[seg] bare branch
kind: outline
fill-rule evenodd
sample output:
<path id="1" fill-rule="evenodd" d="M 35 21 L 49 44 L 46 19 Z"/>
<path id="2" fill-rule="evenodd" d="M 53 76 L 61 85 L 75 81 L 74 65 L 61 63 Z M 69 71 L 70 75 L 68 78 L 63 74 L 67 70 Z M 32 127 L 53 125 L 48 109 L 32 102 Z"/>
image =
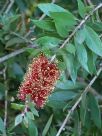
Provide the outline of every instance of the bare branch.
<path id="1" fill-rule="evenodd" d="M 23 48 L 21 49 L 20 49 L 9 54 L 5 56 L 0 58 L 0 63 L 1 63 L 17 55 L 23 53 L 26 49 L 27 48 Z"/>
<path id="2" fill-rule="evenodd" d="M 73 37 L 76 33 L 86 22 L 94 13 L 95 12 L 100 8 L 102 7 L 102 3 L 100 4 L 91 11 L 79 24 L 74 30 L 73 32 L 72 30 L 72 32 L 66 39 L 62 44 L 60 47 L 61 48 L 63 48 Z M 56 55 L 55 55 L 51 58 L 51 62 L 55 60 L 54 59 L 56 58 Z"/>
<path id="3" fill-rule="evenodd" d="M 102 67 L 100 67 L 100 68 L 97 72 L 97 73 L 90 82 L 81 95 L 73 106 L 68 113 L 60 128 L 57 134 L 56 135 L 56 136 L 60 136 L 60 135 L 68 120 L 70 116 L 77 107 L 80 102 L 82 99 L 83 94 L 88 92 L 89 90 L 89 89 L 95 81 L 102 71 Z"/>
<path id="4" fill-rule="evenodd" d="M 23 49 L 20 49 L 5 56 L 0 58 L 0 63 L 1 63 L 13 57 L 22 53 L 26 51 L 26 48 L 21 48 Z M 23 37 L 14 32 L 12 32 L 13 34 L 19 37 L 27 42 L 31 43 L 32 45 L 32 42 L 26 39 L 33 31 L 31 30 L 29 31 L 28 32 L 24 37 Z M 44 14 L 38 19 L 40 20 L 44 19 L 46 15 Z M 55 3 L 55 0 L 52 0 L 52 3 Z M 32 28 L 35 29 L 37 27 L 35 26 Z M 35 46 L 32 47 L 35 48 Z"/>
<path id="5" fill-rule="evenodd" d="M 28 32 L 25 36 L 26 37 L 28 37 L 33 31 L 31 30 L 36 28 L 36 26 L 32 26 L 34 27 L 29 31 Z M 43 20 L 46 16 L 47 15 L 43 14 L 42 15 L 39 19 L 39 20 Z M 52 3 L 55 3 L 56 1 L 57 0 L 52 0 Z"/>
<path id="6" fill-rule="evenodd" d="M 0 12 L 1 15 L 5 10 L 8 5 L 9 1 L 7 0 L 4 5 Z"/>
<path id="7" fill-rule="evenodd" d="M 6 129 L 7 123 L 7 109 L 8 103 L 7 98 L 8 94 L 8 90 L 6 77 L 6 73 L 7 67 L 5 67 L 3 71 L 3 75 L 5 87 L 6 88 L 5 91 L 5 108 L 4 121 L 4 125 Z"/>
<path id="8" fill-rule="evenodd" d="M 7 8 L 5 12 L 6 15 L 10 10 L 14 3 L 14 0 L 10 0 L 10 3 Z"/>
<path id="9" fill-rule="evenodd" d="M 29 43 L 33 45 L 33 42 L 32 41 L 27 39 L 27 38 L 24 37 L 15 32 L 10 32 L 10 34 L 14 35 L 20 38 L 26 42 L 27 43 Z"/>
<path id="10" fill-rule="evenodd" d="M 90 14 L 86 16 L 74 30 L 63 43 L 60 48 L 63 48 L 71 39 L 75 34 L 85 23 L 93 14 L 95 12 L 100 8 L 102 7 L 102 3 L 100 4 L 89 13 Z"/>

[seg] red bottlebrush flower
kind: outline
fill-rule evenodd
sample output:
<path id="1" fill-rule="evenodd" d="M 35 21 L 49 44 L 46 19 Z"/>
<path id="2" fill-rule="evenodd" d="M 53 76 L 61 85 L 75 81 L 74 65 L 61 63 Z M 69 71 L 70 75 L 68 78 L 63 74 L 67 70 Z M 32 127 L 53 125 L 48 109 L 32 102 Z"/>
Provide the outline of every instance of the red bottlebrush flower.
<path id="1" fill-rule="evenodd" d="M 54 63 L 50 63 L 48 59 L 42 54 L 36 58 L 33 59 L 32 64 L 29 65 L 28 68 L 27 72 L 24 77 L 24 80 L 19 88 L 19 96 L 18 94 L 19 99 L 23 100 L 24 102 L 26 98 L 30 93 L 31 99 L 35 103 L 37 107 L 43 107 L 46 102 L 46 101 L 48 97 L 54 89 L 55 84 L 58 79 L 60 74 L 59 69 L 58 69 L 56 64 Z"/>

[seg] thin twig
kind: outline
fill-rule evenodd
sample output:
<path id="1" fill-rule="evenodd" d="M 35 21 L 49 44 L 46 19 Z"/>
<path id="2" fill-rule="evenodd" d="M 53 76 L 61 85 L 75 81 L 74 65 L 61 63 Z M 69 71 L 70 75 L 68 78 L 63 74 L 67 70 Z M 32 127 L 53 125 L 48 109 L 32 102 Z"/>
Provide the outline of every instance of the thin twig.
<path id="1" fill-rule="evenodd" d="M 100 4 L 91 11 L 80 23 L 74 30 L 67 38 L 63 43 L 60 48 L 63 48 L 71 39 L 75 34 L 86 22 L 93 14 L 95 12 L 100 8 L 102 7 L 102 3 Z"/>
<path id="2" fill-rule="evenodd" d="M 75 34 L 82 26 L 91 16 L 95 11 L 102 7 L 102 3 L 100 4 L 94 9 L 93 10 L 90 14 L 85 17 L 85 19 L 80 22 L 80 23 L 68 37 L 60 47 L 61 48 L 63 48 L 66 44 L 66 42 L 67 44 L 70 40 Z M 25 52 L 26 49 L 20 49 L 16 51 L 5 56 L 0 58 L 0 63 L 9 59 L 10 58 L 11 58 L 21 53 Z M 51 63 L 56 57 L 56 55 L 53 55 L 51 59 Z M 25 37 L 28 37 L 30 34 L 30 32 L 28 32 Z"/>
<path id="3" fill-rule="evenodd" d="M 6 90 L 5 88 L 5 110 L 4 119 L 4 123 L 5 129 L 7 126 L 7 112 L 8 100 L 7 102 L 8 90 L 7 83 L 6 78 L 7 80 L 6 73 L 7 67 L 5 67 L 3 71 L 4 82 Z"/>
<path id="4" fill-rule="evenodd" d="M 21 48 L 23 49 L 20 49 L 9 54 L 5 56 L 0 58 L 0 63 L 1 63 L 13 57 L 22 53 L 26 51 L 26 48 Z M 31 30 L 29 31 L 28 32 L 24 37 L 22 37 L 20 35 L 21 40 L 23 38 L 25 40 L 26 39 L 28 41 L 26 38 L 34 31 Z M 40 20 L 44 19 L 46 15 L 44 14 L 38 19 Z M 14 35 L 19 36 L 17 33 L 13 32 L 13 34 L 16 34 Z M 55 3 L 55 0 L 52 0 L 52 3 Z M 32 28 L 35 29 L 37 27 L 35 26 Z M 35 48 L 35 46 L 32 47 Z"/>
<path id="5" fill-rule="evenodd" d="M 14 3 L 14 0 L 9 0 L 9 4 L 5 11 L 5 14 L 7 14 L 10 10 Z"/>
<path id="6" fill-rule="evenodd" d="M 9 1 L 7 0 L 4 5 L 0 12 L 1 15 L 5 10 L 8 5 Z"/>
<path id="7" fill-rule="evenodd" d="M 10 32 L 10 34 L 14 35 L 25 41 L 27 43 L 29 43 L 33 45 L 33 42 L 30 40 L 29 40 L 26 38 L 22 36 L 15 32 Z"/>
<path id="8" fill-rule="evenodd" d="M 0 58 L 0 63 L 1 63 L 13 57 L 22 53 L 26 51 L 27 48 L 36 48 L 38 46 L 36 45 L 31 45 L 31 46 L 20 49 L 13 52 L 7 55 L 5 55 L 5 56 Z"/>
<path id="9" fill-rule="evenodd" d="M 76 33 L 86 22 L 93 14 L 95 12 L 100 8 L 102 7 L 102 3 L 97 6 L 85 17 L 74 30 L 73 32 L 72 30 L 72 32 L 66 39 L 62 44 L 60 47 L 61 48 L 63 48 L 73 37 Z M 51 58 L 51 62 L 54 61 L 55 57 L 56 59 L 56 54 L 52 56 L 54 57 Z"/>
<path id="10" fill-rule="evenodd" d="M 86 0 L 89 5 L 93 5 L 91 1 L 92 0 Z"/>
<path id="11" fill-rule="evenodd" d="M 34 25 L 31 30 L 27 31 L 29 32 L 25 35 L 25 39 L 27 37 L 33 32 L 34 32 L 34 30 L 32 31 L 32 29 L 34 29 L 37 27 Z M 42 14 L 40 18 L 39 19 L 39 20 L 43 20 L 46 16 L 46 14 Z M 55 3 L 56 1 L 57 0 L 52 0 L 52 2 L 50 3 Z"/>
<path id="12" fill-rule="evenodd" d="M 100 67 L 100 68 L 97 72 L 97 73 L 90 82 L 81 95 L 73 106 L 68 113 L 60 128 L 57 134 L 56 135 L 56 136 L 60 136 L 60 135 L 68 120 L 70 116 L 77 107 L 80 102 L 82 99 L 83 94 L 88 92 L 89 89 L 95 81 L 102 71 L 102 67 Z"/>

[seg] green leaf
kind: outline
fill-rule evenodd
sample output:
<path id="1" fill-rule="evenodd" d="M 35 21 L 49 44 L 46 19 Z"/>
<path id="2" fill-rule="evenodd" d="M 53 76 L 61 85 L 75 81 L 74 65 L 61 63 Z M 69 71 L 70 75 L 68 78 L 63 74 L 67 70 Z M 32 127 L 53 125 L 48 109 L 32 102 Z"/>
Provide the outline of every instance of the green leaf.
<path id="1" fill-rule="evenodd" d="M 88 47 L 88 48 L 98 55 L 102 57 L 102 43 L 99 37 L 95 31 L 91 28 L 87 26 L 85 27 L 86 39 L 87 40 L 85 40 Z"/>
<path id="2" fill-rule="evenodd" d="M 68 11 L 63 8 L 55 4 L 51 3 L 47 3 L 45 4 L 38 4 L 38 6 L 40 9 L 40 11 L 41 9 L 43 13 L 49 16 L 50 16 L 50 12 L 66 12 Z"/>
<path id="3" fill-rule="evenodd" d="M 15 37 L 16 38 L 11 38 L 6 44 L 6 48 L 16 44 L 19 43 L 25 43 L 25 41 L 23 39 Z"/>
<path id="4" fill-rule="evenodd" d="M 84 45 L 82 44 L 80 44 L 75 41 L 76 53 L 79 61 L 83 68 L 88 72 L 89 72 L 87 63 L 88 59 L 87 55 L 87 51 Z"/>
<path id="5" fill-rule="evenodd" d="M 75 136 L 79 136 L 80 134 L 80 125 L 79 116 L 77 111 L 74 112 L 74 118 L 73 116 L 74 120 L 74 132 Z"/>
<path id="6" fill-rule="evenodd" d="M 15 63 L 13 63 L 13 70 L 15 75 L 18 75 L 23 76 L 24 74 L 23 70 L 19 64 Z"/>
<path id="7" fill-rule="evenodd" d="M 3 120 L 2 120 L 0 116 L 0 131 L 3 133 L 5 133 L 5 129 Z"/>
<path id="8" fill-rule="evenodd" d="M 78 2 L 78 10 L 81 17 L 84 18 L 86 13 L 86 9 L 82 1 L 81 0 L 77 0 Z"/>
<path id="9" fill-rule="evenodd" d="M 21 15 L 13 15 L 8 18 L 8 19 L 10 22 L 10 24 L 17 20 L 19 18 L 20 18 Z"/>
<path id="10" fill-rule="evenodd" d="M 68 43 L 67 45 L 66 43 L 65 50 L 74 55 L 75 55 L 75 52 L 76 50 L 74 45 L 70 43 Z"/>
<path id="11" fill-rule="evenodd" d="M 32 50 L 32 48 L 27 48 L 26 51 L 30 53 L 30 57 L 36 57 L 40 52 L 41 54 L 41 49 L 39 48 L 40 49 L 36 49 Z"/>
<path id="12" fill-rule="evenodd" d="M 24 115 L 23 122 L 26 128 L 28 128 L 28 118 L 29 117 L 25 116 Z"/>
<path id="13" fill-rule="evenodd" d="M 60 15 L 59 12 L 51 12 L 50 14 L 51 16 L 54 20 L 57 31 L 58 34 L 62 37 L 66 37 L 67 36 L 69 31 L 71 31 L 75 24 L 76 24 L 75 17 L 69 12 L 60 12 Z"/>
<path id="14" fill-rule="evenodd" d="M 88 50 L 88 67 L 91 74 L 96 73 L 96 67 L 95 63 L 97 58 L 95 53 L 94 53 L 90 50 Z"/>
<path id="15" fill-rule="evenodd" d="M 48 100 L 47 105 L 48 106 L 54 109 L 63 109 L 63 108 L 66 104 L 66 102 L 62 101 L 52 100 Z"/>
<path id="16" fill-rule="evenodd" d="M 44 30 L 50 31 L 54 31 L 55 29 L 54 23 L 52 21 L 46 20 L 31 20 L 36 26 Z"/>
<path id="17" fill-rule="evenodd" d="M 50 97 L 49 96 L 49 101 L 56 101 L 54 100 L 59 101 L 65 101 L 73 99 L 77 94 L 77 93 L 70 91 L 57 91 L 53 93 L 52 93 Z"/>
<path id="18" fill-rule="evenodd" d="M 33 120 L 28 119 L 28 126 L 29 136 L 38 136 L 38 131 L 36 126 Z"/>
<path id="19" fill-rule="evenodd" d="M 11 103 L 11 108 L 15 109 L 16 110 L 20 110 L 24 109 L 25 105 L 15 103 Z"/>
<path id="20" fill-rule="evenodd" d="M 5 93 L 5 89 L 6 89 L 4 84 L 2 83 L 0 83 L 0 101 L 2 99 Z"/>
<path id="21" fill-rule="evenodd" d="M 57 133 L 57 131 L 55 127 L 52 127 L 51 126 L 50 131 L 48 136 L 55 136 Z"/>
<path id="22" fill-rule="evenodd" d="M 41 47 L 45 49 L 46 48 L 53 48 L 58 46 L 58 45 L 61 41 L 61 40 L 55 37 L 43 36 L 45 37 L 42 37 L 36 40 L 37 44 L 40 44 L 38 45 L 43 46 Z"/>
<path id="23" fill-rule="evenodd" d="M 42 134 L 42 136 L 46 136 L 47 133 L 51 125 L 53 117 L 53 115 L 51 115 L 44 128 Z"/>
<path id="24" fill-rule="evenodd" d="M 63 58 L 65 63 L 70 76 L 73 82 L 75 83 L 77 75 L 77 65 L 76 65 L 74 56 L 71 54 L 69 54 L 65 52 L 61 51 L 62 53 Z"/>
<path id="25" fill-rule="evenodd" d="M 80 106 L 80 116 L 83 126 L 85 125 L 86 114 L 87 110 L 87 103 L 86 94 L 85 92 L 82 96 L 82 98 Z"/>
<path id="26" fill-rule="evenodd" d="M 87 129 L 91 128 L 92 122 L 90 112 L 89 113 L 88 108 L 85 113 L 84 125 L 86 129 L 87 127 Z"/>
<path id="27" fill-rule="evenodd" d="M 93 23 L 91 22 L 88 23 L 89 26 L 93 28 L 91 29 L 93 29 L 98 32 L 102 32 L 102 22 L 100 22 L 94 21 Z"/>
<path id="28" fill-rule="evenodd" d="M 27 117 L 32 120 L 34 120 L 34 116 L 32 112 L 26 112 Z"/>
<path id="29" fill-rule="evenodd" d="M 38 111 L 36 110 L 33 103 L 29 103 L 29 105 L 30 109 L 35 116 L 39 117 Z"/>
<path id="30" fill-rule="evenodd" d="M 15 126 L 19 125 L 22 121 L 23 119 L 22 114 L 20 114 L 16 116 L 15 121 Z"/>
<path id="31" fill-rule="evenodd" d="M 15 0 L 15 2 L 22 13 L 23 12 L 26 10 L 26 6 L 24 2 L 20 0 Z"/>
<path id="32" fill-rule="evenodd" d="M 76 34 L 75 38 L 77 42 L 77 43 L 81 44 L 85 41 L 86 35 L 84 31 L 84 28 L 83 28 L 79 30 L 78 30 Z"/>
<path id="33" fill-rule="evenodd" d="M 75 84 L 71 81 L 69 80 L 64 81 L 62 82 L 63 81 L 58 81 L 56 85 L 57 88 L 62 89 L 73 90 L 76 89 L 74 90 L 79 89 L 85 88 L 83 87 L 85 86 L 81 83 L 77 82 Z"/>
<path id="34" fill-rule="evenodd" d="M 96 126 L 101 129 L 101 115 L 100 110 L 98 106 L 98 103 L 94 96 L 90 93 L 88 95 L 88 105 L 90 109 L 92 119 Z"/>

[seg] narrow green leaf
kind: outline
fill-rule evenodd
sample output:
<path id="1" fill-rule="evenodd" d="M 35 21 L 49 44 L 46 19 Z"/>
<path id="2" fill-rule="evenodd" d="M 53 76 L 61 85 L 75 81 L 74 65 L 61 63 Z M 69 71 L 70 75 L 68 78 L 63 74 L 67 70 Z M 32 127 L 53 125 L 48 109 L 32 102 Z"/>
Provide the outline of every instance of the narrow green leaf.
<path id="1" fill-rule="evenodd" d="M 27 129 L 28 127 L 28 117 L 26 116 L 24 116 L 23 120 L 23 124 L 24 124 Z"/>
<path id="2" fill-rule="evenodd" d="M 81 44 L 85 41 L 86 35 L 84 32 L 84 28 L 83 28 L 79 30 L 78 30 L 76 34 L 75 38 L 77 42 L 77 43 Z"/>
<path id="3" fill-rule="evenodd" d="M 74 26 L 76 23 L 75 17 L 73 16 L 74 15 L 69 12 L 60 12 L 60 15 L 59 12 L 51 12 L 50 14 L 51 16 L 54 20 L 55 24 L 58 34 L 62 37 L 66 37 L 67 36 L 69 31 L 71 31 Z"/>
<path id="4" fill-rule="evenodd" d="M 0 82 L 0 101 L 2 99 L 5 93 L 5 89 L 6 89 L 4 84 Z"/>
<path id="5" fill-rule="evenodd" d="M 80 130 L 81 128 L 80 127 L 79 116 L 77 111 L 74 112 L 74 118 L 73 116 L 74 120 L 74 132 L 75 136 L 79 136 L 80 134 Z"/>
<path id="6" fill-rule="evenodd" d="M 85 40 L 88 47 L 88 48 L 98 55 L 102 57 L 102 43 L 99 37 L 95 31 L 91 28 L 87 26 L 85 27 L 86 39 Z"/>
<path id="7" fill-rule="evenodd" d="M 52 127 L 51 126 L 50 131 L 48 136 L 55 136 L 57 133 L 57 131 L 55 127 Z"/>
<path id="8" fill-rule="evenodd" d="M 15 103 L 11 103 L 11 108 L 15 109 L 16 110 L 20 110 L 24 109 L 25 105 Z"/>
<path id="9" fill-rule="evenodd" d="M 33 114 L 39 117 L 38 111 L 36 110 L 33 103 L 29 103 L 30 110 L 31 110 Z"/>
<path id="10" fill-rule="evenodd" d="M 94 96 L 90 93 L 88 95 L 88 105 L 90 109 L 92 119 L 95 124 L 98 128 L 101 128 L 101 115 L 100 110 L 98 106 L 98 103 Z"/>
<path id="11" fill-rule="evenodd" d="M 23 76 L 24 74 L 22 67 L 17 63 L 13 63 L 12 67 L 13 67 L 14 74 L 17 75 Z"/>
<path id="12" fill-rule="evenodd" d="M 15 37 L 15 38 L 10 39 L 6 44 L 6 48 L 16 44 L 19 43 L 25 43 L 25 41 L 23 39 Z"/>
<path id="13" fill-rule="evenodd" d="M 23 12 L 26 10 L 26 6 L 24 2 L 20 0 L 15 0 L 15 2 L 22 13 Z"/>
<path id="14" fill-rule="evenodd" d="M 3 120 L 2 120 L 0 116 L 0 130 L 3 134 L 5 131 L 5 129 Z"/>
<path id="15" fill-rule="evenodd" d="M 47 123 L 44 128 L 42 134 L 42 136 L 46 136 L 47 133 L 51 125 L 53 117 L 53 115 L 51 115 L 48 121 L 47 122 Z"/>
<path id="16" fill-rule="evenodd" d="M 26 112 L 27 117 L 32 120 L 34 120 L 34 116 L 32 112 Z"/>
<path id="17" fill-rule="evenodd" d="M 65 46 L 65 50 L 74 55 L 75 55 L 75 50 L 76 52 L 75 46 L 72 44 L 70 43 Z"/>
<path id="18" fill-rule="evenodd" d="M 82 44 L 78 44 L 75 40 L 76 53 L 79 61 L 83 68 L 88 72 L 89 72 L 87 63 L 88 59 L 87 55 L 87 51 L 84 45 Z"/>
<path id="19" fill-rule="evenodd" d="M 88 51 L 88 67 L 91 74 L 96 73 L 96 67 L 95 63 L 97 58 L 97 55 L 90 50 L 86 50 Z"/>
<path id="20" fill-rule="evenodd" d="M 32 50 L 32 48 L 27 48 L 26 51 L 30 53 L 30 57 L 34 57 L 38 55 L 41 51 L 40 47 L 39 49 L 36 49 Z"/>
<path id="21" fill-rule="evenodd" d="M 20 114 L 16 116 L 15 121 L 15 126 L 19 125 L 22 121 L 23 119 L 22 114 Z"/>
<path id="22" fill-rule="evenodd" d="M 58 45 L 61 41 L 61 40 L 55 37 L 43 36 L 45 37 L 42 37 L 36 40 L 37 44 L 40 44 L 38 45 L 43 46 L 41 47 L 45 49 L 46 48 L 53 48 L 58 46 Z"/>
<path id="23" fill-rule="evenodd" d="M 28 126 L 29 136 L 38 136 L 38 131 L 36 126 L 33 120 L 29 119 L 28 120 Z"/>
<path id="24" fill-rule="evenodd" d="M 80 108 L 80 116 L 83 126 L 85 125 L 86 114 L 87 110 L 87 103 L 86 94 L 85 92 L 82 96 L 82 98 Z"/>
<path id="25" fill-rule="evenodd" d="M 95 21 L 93 22 L 94 23 L 90 22 L 87 24 L 94 30 L 98 32 L 102 32 L 102 22 Z"/>
<path id="26" fill-rule="evenodd" d="M 78 10 L 81 17 L 84 18 L 86 13 L 86 9 L 83 2 L 81 0 L 77 0 L 78 2 Z"/>
<path id="27" fill-rule="evenodd" d="M 91 116 L 90 112 L 87 110 L 89 109 L 87 109 L 84 115 L 85 115 L 84 118 L 85 116 L 84 120 L 84 124 L 85 128 L 89 129 L 90 128 L 91 128 L 92 123 Z"/>
<path id="28" fill-rule="evenodd" d="M 80 89 L 84 88 L 84 85 L 82 83 L 76 82 L 75 85 L 72 81 L 68 80 L 65 80 L 67 81 L 58 81 L 56 85 L 57 88 L 62 89 L 72 90 L 76 89 Z"/>
<path id="29" fill-rule="evenodd" d="M 51 100 L 52 99 L 48 100 L 47 105 L 48 106 L 54 109 L 63 109 L 64 106 L 65 108 L 66 102 L 63 101 Z M 49 98 L 50 98 L 50 97 L 49 96 Z"/>
<path id="30" fill-rule="evenodd" d="M 52 21 L 46 20 L 31 20 L 36 26 L 44 30 L 50 31 L 54 31 L 55 29 L 54 23 Z"/>
<path id="31" fill-rule="evenodd" d="M 77 75 L 77 66 L 76 65 L 74 56 L 71 54 L 67 54 L 69 53 L 65 54 L 67 53 L 61 51 L 62 53 L 63 58 L 65 62 L 67 69 L 73 82 L 75 83 Z"/>
<path id="32" fill-rule="evenodd" d="M 51 3 L 47 3 L 45 4 L 40 4 L 37 6 L 41 9 L 39 10 L 42 10 L 43 13 L 49 16 L 50 16 L 50 12 L 66 12 L 68 11 L 63 8 L 55 4 Z"/>
<path id="33" fill-rule="evenodd" d="M 8 18 L 8 19 L 10 22 L 10 24 L 14 22 L 19 18 L 20 18 L 20 15 L 13 15 Z"/>
<path id="34" fill-rule="evenodd" d="M 57 91 L 53 93 L 52 93 L 50 97 L 49 96 L 49 101 L 55 101 L 53 100 L 60 101 L 65 101 L 73 99 L 77 94 L 77 93 L 70 91 Z"/>

